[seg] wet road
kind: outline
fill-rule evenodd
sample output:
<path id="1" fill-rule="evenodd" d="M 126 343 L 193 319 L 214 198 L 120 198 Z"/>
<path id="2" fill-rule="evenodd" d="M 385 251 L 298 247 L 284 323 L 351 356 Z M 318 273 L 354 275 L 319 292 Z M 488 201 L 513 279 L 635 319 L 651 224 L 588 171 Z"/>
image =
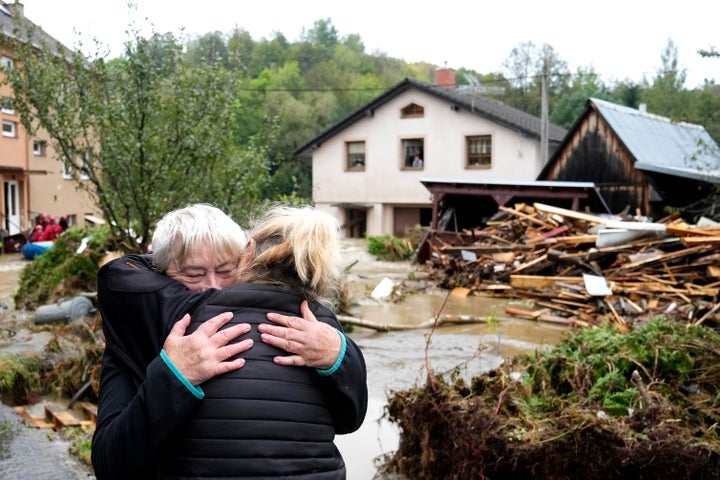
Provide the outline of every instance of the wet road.
<path id="1" fill-rule="evenodd" d="M 564 327 L 508 317 L 503 314 L 509 300 L 477 297 L 449 297 L 445 291 L 427 291 L 408 295 L 399 303 L 380 302 L 370 297 L 369 293 L 385 276 L 399 282 L 415 269 L 408 264 L 377 262 L 364 251 L 364 241 L 349 241 L 344 248 L 347 266 L 356 262 L 349 275 L 350 293 L 355 302 L 353 314 L 367 320 L 385 323 L 410 325 L 422 323 L 438 314 L 462 314 L 494 319 L 490 325 L 483 323 L 440 327 L 428 340 L 429 329 L 381 333 L 370 330 L 358 329 L 350 335 L 363 349 L 368 369 L 369 410 L 365 423 L 358 432 L 338 437 L 336 442 L 347 463 L 349 480 L 370 480 L 376 475 L 374 460 L 377 456 L 390 453 L 397 448 L 398 434 L 396 427 L 381 420 L 388 392 L 421 384 L 426 375 L 426 346 L 428 354 L 428 364 L 435 373 L 448 372 L 460 364 L 467 378 L 498 366 L 504 359 L 523 351 L 530 351 L 557 343 L 565 331 Z M 80 466 L 67 452 L 68 444 L 59 440 L 48 440 L 48 430 L 32 430 L 22 426 L 20 418 L 11 407 L 0 404 L 0 480 L 42 479 L 62 480 L 93 479 L 90 469 Z M 15 288 L 19 271 L 26 263 L 20 254 L 2 254 L 0 258 L 0 303 L 9 303 Z"/>

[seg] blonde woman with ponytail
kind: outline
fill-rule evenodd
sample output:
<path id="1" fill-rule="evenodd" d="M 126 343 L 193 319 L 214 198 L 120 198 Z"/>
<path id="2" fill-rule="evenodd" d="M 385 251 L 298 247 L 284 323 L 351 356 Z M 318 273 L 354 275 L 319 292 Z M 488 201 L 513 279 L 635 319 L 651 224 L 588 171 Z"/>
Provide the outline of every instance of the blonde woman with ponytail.
<path id="1" fill-rule="evenodd" d="M 334 217 L 310 207 L 277 206 L 271 209 L 256 222 L 249 233 L 248 256 L 237 279 L 242 283 L 214 292 L 194 314 L 188 332 L 200 326 L 205 321 L 224 311 L 232 311 L 234 316 L 228 324 L 250 323 L 251 331 L 240 339 L 252 338 L 255 346 L 242 354 L 246 362 L 243 368 L 215 377 L 203 384 L 204 398 L 168 450 L 172 453 L 162 465 L 169 478 L 241 478 L 346 479 L 344 460 L 333 442 L 334 435 L 356 431 L 363 422 L 367 407 L 366 367 L 361 351 L 345 334 L 332 309 L 337 303 L 341 289 L 340 228 Z M 308 310 L 313 320 L 303 319 Z"/>

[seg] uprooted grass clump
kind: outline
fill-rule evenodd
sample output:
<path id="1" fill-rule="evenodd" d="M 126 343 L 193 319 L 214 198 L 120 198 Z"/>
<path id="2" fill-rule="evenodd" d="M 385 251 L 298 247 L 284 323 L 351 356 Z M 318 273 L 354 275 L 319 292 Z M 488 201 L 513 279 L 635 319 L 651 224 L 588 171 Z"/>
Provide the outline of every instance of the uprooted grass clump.
<path id="1" fill-rule="evenodd" d="M 414 248 L 410 240 L 403 238 L 395 237 L 388 234 L 378 236 L 372 236 L 367 238 L 367 248 L 369 253 L 376 256 L 379 261 L 401 261 L 411 259 L 414 254 Z"/>
<path id="2" fill-rule="evenodd" d="M 401 429 L 399 448 L 381 467 L 382 471 L 399 473 L 409 478 L 484 479 L 526 478 L 603 480 L 627 478 L 660 479 L 720 478 L 720 333 L 703 327 L 688 328 L 678 323 L 655 319 L 629 333 L 620 333 L 609 324 L 568 335 L 563 342 L 553 349 L 515 357 L 498 368 L 472 379 L 469 386 L 464 380 L 430 375 L 422 387 L 391 393 L 385 415 Z"/>
<path id="3" fill-rule="evenodd" d="M 6 354 L 0 355 L 0 402 L 11 405 L 23 405 L 36 403 L 41 397 L 50 395 L 59 398 L 70 398 L 80 394 L 92 401 L 96 401 L 99 388 L 100 365 L 104 346 L 103 340 L 94 333 L 97 327 L 91 318 L 82 318 L 71 323 L 51 327 L 52 336 L 43 351 L 36 354 L 28 355 Z"/>
<path id="4" fill-rule="evenodd" d="M 53 303 L 63 298 L 74 296 L 78 292 L 95 291 L 99 260 L 107 253 L 111 239 L 109 227 L 101 226 L 92 228 L 74 227 L 69 229 L 60 236 L 48 250 L 37 256 L 21 271 L 17 290 L 13 297 L 16 309 L 33 309 L 48 303 Z"/>

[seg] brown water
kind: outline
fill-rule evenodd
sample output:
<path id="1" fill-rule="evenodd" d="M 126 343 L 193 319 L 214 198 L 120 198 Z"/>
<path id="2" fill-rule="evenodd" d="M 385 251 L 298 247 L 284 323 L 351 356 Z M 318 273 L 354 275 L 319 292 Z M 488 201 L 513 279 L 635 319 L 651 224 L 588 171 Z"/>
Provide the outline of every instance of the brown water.
<path id="1" fill-rule="evenodd" d="M 397 448 L 399 433 L 396 426 L 382 419 L 388 393 L 422 384 L 427 375 L 426 364 L 435 373 L 451 372 L 457 366 L 467 379 L 500 365 L 504 359 L 521 353 L 555 345 L 563 337 L 566 327 L 510 317 L 504 313 L 507 305 L 523 308 L 522 302 L 505 299 L 470 296 L 464 297 L 449 295 L 447 291 L 423 290 L 404 296 L 401 301 L 394 303 L 375 300 L 369 293 L 385 276 L 398 283 L 416 269 L 406 262 L 397 263 L 377 262 L 367 258 L 363 241 L 349 241 L 344 247 L 348 265 L 357 260 L 349 275 L 351 296 L 355 304 L 352 314 L 360 318 L 378 323 L 396 325 L 418 325 L 440 314 L 455 315 L 470 315 L 492 321 L 458 325 L 446 325 L 434 330 L 406 330 L 382 333 L 371 330 L 358 329 L 350 335 L 360 346 L 366 358 L 370 399 L 368 415 L 360 430 L 352 434 L 337 437 L 336 442 L 346 461 L 349 480 L 372 479 L 376 474 L 375 459 L 383 455 L 389 455 Z"/>
<path id="2" fill-rule="evenodd" d="M 396 427 L 381 419 L 388 392 L 421 384 L 426 376 L 426 361 L 434 373 L 448 372 L 459 366 L 467 378 L 498 366 L 506 357 L 556 344 L 562 337 L 565 327 L 509 317 L 504 314 L 505 306 L 512 302 L 506 299 L 448 296 L 446 291 L 422 290 L 404 297 L 402 301 L 395 303 L 374 300 L 369 293 L 385 276 L 399 282 L 416 269 L 407 262 L 396 263 L 378 262 L 364 250 L 364 241 L 349 241 L 344 244 L 345 265 L 353 264 L 348 276 L 350 292 L 354 303 L 353 314 L 365 320 L 396 325 L 416 325 L 435 317 L 438 313 L 470 315 L 494 320 L 489 323 L 443 326 L 433 332 L 427 329 L 380 333 L 372 330 L 358 329 L 350 335 L 360 346 L 364 353 L 368 369 L 369 411 L 364 425 L 354 434 L 338 436 L 336 442 L 347 463 L 349 480 L 370 480 L 377 474 L 374 461 L 378 456 L 392 453 L 397 447 L 399 435 Z M 46 440 L 46 432 L 12 428 L 9 433 L 3 433 L 0 427 L 0 479 L 46 478 L 74 480 L 78 478 L 92 478 L 92 473 L 66 456 L 67 444 Z M 20 254 L 2 254 L 0 258 L 0 303 L 12 307 L 11 295 L 16 289 L 19 272 L 27 263 Z M 0 405 L 0 426 L 20 423 L 19 417 L 8 407 Z M 17 338 L 4 338 L 0 331 L 0 354 L 7 353 L 12 344 L 17 345 Z"/>
<path id="3" fill-rule="evenodd" d="M 442 328 L 430 335 L 430 331 L 410 331 L 381 333 L 357 332 L 350 335 L 360 345 L 366 360 L 368 373 L 369 401 L 368 415 L 360 430 L 352 434 L 338 437 L 336 442 L 347 463 L 349 479 L 372 479 L 376 472 L 374 461 L 376 457 L 392 453 L 397 447 L 399 436 L 397 428 L 382 418 L 388 393 L 423 384 L 427 374 L 426 361 L 433 373 L 448 373 L 458 366 L 466 379 L 500 365 L 504 359 L 523 351 L 530 351 L 550 345 L 561 337 L 563 331 L 554 326 L 545 326 L 527 321 L 523 324 L 515 321 L 502 321 L 495 327 L 465 326 L 461 328 Z M 545 340 L 539 341 L 533 340 L 533 334 Z"/>

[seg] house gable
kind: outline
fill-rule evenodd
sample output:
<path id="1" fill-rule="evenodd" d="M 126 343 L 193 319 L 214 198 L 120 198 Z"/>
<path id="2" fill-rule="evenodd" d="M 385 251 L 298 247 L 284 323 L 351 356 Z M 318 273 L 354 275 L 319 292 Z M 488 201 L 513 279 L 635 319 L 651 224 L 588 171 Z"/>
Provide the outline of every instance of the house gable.
<path id="1" fill-rule="evenodd" d="M 618 212 L 627 206 L 634 209 L 639 208 L 647 212 L 650 208 L 649 203 L 645 201 L 646 193 L 650 187 L 644 174 L 634 167 L 634 158 L 606 121 L 593 109 L 588 109 L 572 131 L 568 135 L 564 143 L 538 177 L 538 180 L 593 182 L 611 207 Z"/>
<path id="2" fill-rule="evenodd" d="M 454 89 L 406 79 L 317 136 L 295 151 L 296 155 L 312 155 L 313 201 L 316 206 L 336 216 L 349 234 L 356 235 L 359 225 L 367 226 L 367 234 L 374 235 L 385 233 L 402 234 L 403 229 L 421 223 L 427 225 L 431 218 L 433 203 L 421 181 L 425 179 L 456 179 L 502 181 L 532 181 L 540 169 L 540 123 L 538 119 L 494 100 L 458 93 Z M 553 138 L 556 143 L 565 130 L 555 128 Z"/>

